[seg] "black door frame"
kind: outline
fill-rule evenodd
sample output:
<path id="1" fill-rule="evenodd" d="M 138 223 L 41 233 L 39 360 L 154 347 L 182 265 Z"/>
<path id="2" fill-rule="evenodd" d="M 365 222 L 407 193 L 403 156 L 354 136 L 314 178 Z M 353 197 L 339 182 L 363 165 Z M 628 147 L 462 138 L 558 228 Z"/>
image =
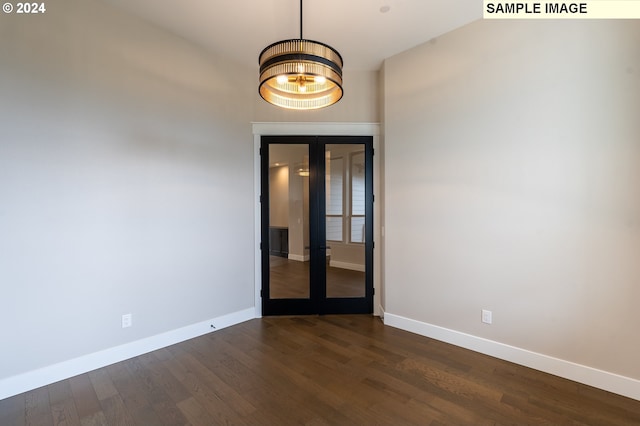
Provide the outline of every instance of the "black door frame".
<path id="1" fill-rule="evenodd" d="M 373 271 L 373 143 L 373 136 L 272 136 L 262 135 L 261 139 L 260 158 L 261 172 L 260 192 L 261 208 L 261 283 L 262 315 L 346 314 L 351 313 L 373 313 L 373 298 L 374 294 Z M 310 261 L 310 297 L 306 299 L 270 299 L 269 294 L 269 278 L 270 274 L 269 255 L 269 144 L 305 144 L 309 145 L 310 171 L 309 179 Z M 361 298 L 326 298 L 326 229 L 325 214 L 326 210 L 325 187 L 325 148 L 327 144 L 363 144 L 365 153 L 365 240 L 365 296 Z"/>

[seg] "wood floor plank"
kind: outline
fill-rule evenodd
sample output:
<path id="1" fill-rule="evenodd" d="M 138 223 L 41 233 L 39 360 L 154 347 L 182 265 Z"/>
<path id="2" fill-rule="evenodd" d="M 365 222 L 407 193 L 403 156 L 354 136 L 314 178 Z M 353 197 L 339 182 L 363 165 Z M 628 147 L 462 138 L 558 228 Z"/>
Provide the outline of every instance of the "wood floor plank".
<path id="1" fill-rule="evenodd" d="M 96 395 L 99 401 L 103 401 L 118 395 L 118 391 L 113 384 L 106 369 L 102 368 L 104 369 L 95 370 L 88 373 L 88 376 L 94 389 Z"/>
<path id="2" fill-rule="evenodd" d="M 128 408 L 135 408 L 147 406 L 149 405 L 148 395 L 143 390 L 138 381 L 134 380 L 132 376 L 126 367 L 125 363 L 116 363 L 105 368 L 114 387 L 117 391 L 121 398 L 126 404 Z"/>
<path id="3" fill-rule="evenodd" d="M 46 386 L 27 392 L 25 395 L 25 425 L 49 426 L 53 425 L 53 419 L 51 414 L 51 410 L 48 391 Z"/>
<path id="4" fill-rule="evenodd" d="M 109 426 L 108 422 L 102 410 L 91 415 L 86 416 L 81 419 L 81 426 Z"/>
<path id="5" fill-rule="evenodd" d="M 153 361 L 147 357 L 137 357 L 123 362 L 123 364 L 129 372 L 136 380 L 139 386 L 142 388 L 148 399 L 152 404 L 164 402 L 171 399 L 170 395 L 166 391 L 164 386 L 159 385 L 156 375 L 152 372 Z M 189 396 L 188 392 L 180 392 L 184 390 L 179 386 L 174 389 L 180 394 L 175 400 L 183 400 Z"/>
<path id="6" fill-rule="evenodd" d="M 108 424 L 111 426 L 132 426 L 136 424 L 126 408 L 126 407 L 119 394 L 115 394 L 115 395 L 99 400 L 103 408 L 103 412 Z"/>
<path id="7" fill-rule="evenodd" d="M 280 424 L 290 422 L 304 423 L 309 418 L 313 417 L 313 412 L 300 402 L 305 398 L 305 393 L 291 393 L 290 382 L 286 377 L 280 377 L 275 371 L 267 372 L 265 371 L 260 373 L 252 379 L 253 385 L 251 390 L 243 392 L 243 396 L 256 408 L 255 412 L 247 416 L 247 421 L 250 425 L 249 419 L 256 418 L 260 418 L 260 416 L 254 416 L 255 413 L 261 413 L 270 412 L 270 416 L 276 424 Z M 250 370 L 247 366 L 252 364 L 248 357 L 232 365 L 227 364 L 226 368 L 237 373 L 243 369 L 247 369 L 247 374 L 250 375 Z"/>
<path id="8" fill-rule="evenodd" d="M 102 408 L 96 394 L 88 374 L 82 374 L 77 376 L 73 377 L 68 380 L 75 403 L 76 408 L 79 419 L 84 425 L 84 418 L 91 418 L 92 420 L 87 420 L 88 423 L 94 422 L 102 416 L 98 415 L 102 412 Z"/>
<path id="9" fill-rule="evenodd" d="M 236 408 L 241 411 L 248 409 L 248 413 L 253 412 L 253 407 L 247 403 L 242 405 L 243 399 L 236 391 L 228 395 L 218 392 L 219 387 L 216 387 L 217 378 L 190 354 L 186 353 L 181 356 L 176 358 L 177 363 L 172 363 L 171 370 L 174 375 L 209 414 L 214 418 L 218 424 L 230 424 L 234 423 L 233 419 L 238 417 L 238 413 L 233 409 Z M 237 420 L 235 424 L 244 424 L 244 422 Z"/>
<path id="10" fill-rule="evenodd" d="M 206 426 L 218 424 L 206 409 L 199 404 L 195 397 L 191 397 L 177 404 L 178 407 L 184 415 L 193 426 Z"/>
<path id="11" fill-rule="evenodd" d="M 346 419 L 336 424 L 365 424 L 371 420 L 372 408 L 383 399 L 384 395 L 373 395 L 369 393 L 361 395 L 357 390 L 357 383 L 365 378 L 365 372 L 358 372 L 357 377 L 352 375 L 352 369 L 347 366 L 347 359 L 340 357 L 336 357 L 329 351 L 317 351 L 312 353 L 295 353 L 290 355 L 296 357 L 295 362 L 289 362 L 294 360 L 273 354 L 267 367 L 271 371 L 281 370 L 283 374 L 292 379 L 298 388 L 304 389 L 317 384 L 317 388 L 313 392 L 314 398 L 328 397 L 327 402 L 334 408 L 338 408 L 342 417 Z M 376 421 L 396 422 L 402 417 L 397 414 L 387 413 L 376 413 Z M 295 370 L 299 373 L 300 379 L 296 381 L 296 376 L 289 370 Z M 325 414 L 329 411 L 324 409 Z"/>
<path id="12" fill-rule="evenodd" d="M 292 384 L 295 389 L 305 389 L 304 393 L 299 392 L 295 395 L 287 395 L 287 391 L 288 387 L 278 389 L 273 386 L 274 380 L 267 379 L 264 391 L 269 392 L 278 391 L 282 392 L 283 398 L 291 399 L 295 402 L 301 400 L 304 402 L 308 398 L 312 398 L 318 401 L 311 411 L 319 411 L 329 419 L 335 422 L 334 424 L 345 424 L 349 418 L 342 413 L 344 406 L 344 400 L 334 393 L 325 388 L 322 383 L 307 376 L 303 372 L 290 368 L 292 363 L 287 362 L 287 359 L 282 359 L 278 357 L 264 357 L 255 352 L 247 354 L 250 360 L 244 359 L 247 365 L 261 365 L 269 375 L 275 375 L 277 382 L 286 380 Z"/>
<path id="13" fill-rule="evenodd" d="M 311 425 L 493 425 L 497 424 L 558 425 L 640 425 L 640 402 L 614 394 L 383 325 L 379 319 L 364 315 L 338 315 L 301 317 L 275 317 L 256 319 L 38 389 L 0 401 L 0 426 L 51 425 L 110 426 L 115 425 Z"/>
<path id="14" fill-rule="evenodd" d="M 314 387 L 296 385 L 303 382 L 307 383 L 309 380 L 298 376 L 290 369 L 282 366 L 287 364 L 286 360 L 277 356 L 269 356 L 260 351 L 238 351 L 234 356 L 235 361 L 229 360 L 233 365 L 237 362 L 242 363 L 233 367 L 237 372 L 243 367 L 250 371 L 258 369 L 261 379 L 262 386 L 256 388 L 255 392 L 251 392 L 258 402 L 262 402 L 261 395 L 266 394 L 270 395 L 269 403 L 281 407 L 276 411 L 287 414 L 281 421 L 293 421 L 292 416 L 294 412 L 298 422 L 303 424 L 315 418 L 314 410 L 319 410 L 336 415 L 330 402 L 328 405 L 323 398 L 326 394 L 324 390 Z M 304 402 L 313 399 L 318 401 L 315 407 L 311 407 Z M 232 342 L 228 347 L 229 351 L 237 350 Z M 248 336 L 237 336 L 247 340 Z M 291 392 L 292 389 L 298 389 L 298 392 Z M 337 400 L 336 404 L 341 404 L 341 400 Z M 233 343 L 238 343 L 237 338 Z"/>
<path id="15" fill-rule="evenodd" d="M 76 407 L 69 380 L 64 380 L 50 385 L 48 387 L 51 410 L 54 426 L 78 426 L 81 424 Z"/>
<path id="16" fill-rule="evenodd" d="M 181 358 L 183 365 L 196 375 L 199 381 L 203 381 L 214 394 L 238 415 L 243 416 L 249 415 L 255 411 L 255 407 L 230 385 L 225 382 L 216 374 L 199 361 L 198 354 L 188 354 Z"/>
<path id="17" fill-rule="evenodd" d="M 137 383 L 138 392 L 145 394 L 154 412 L 161 418 L 161 424 L 173 425 L 176 424 L 186 424 L 187 420 L 175 404 L 189 398 L 190 394 L 184 388 L 170 373 L 167 368 L 160 366 L 160 362 L 156 362 L 157 358 L 152 355 L 147 354 L 148 356 L 137 357 L 126 361 L 122 363 Z"/>
<path id="18" fill-rule="evenodd" d="M 150 403 L 148 394 L 145 387 L 131 375 L 124 362 L 105 367 L 126 408 L 128 413 L 135 424 L 140 424 L 159 425 L 163 424 L 163 420 L 154 410 Z"/>
<path id="19" fill-rule="evenodd" d="M 153 410 L 159 415 L 162 420 L 161 424 L 168 425 L 187 425 L 188 421 L 185 417 L 183 413 L 178 408 L 176 403 L 161 402 L 157 402 L 153 404 Z"/>
<path id="20" fill-rule="evenodd" d="M 6 425 L 25 426 L 25 394 L 20 394 L 18 395 L 0 400 L 0 425 Z"/>

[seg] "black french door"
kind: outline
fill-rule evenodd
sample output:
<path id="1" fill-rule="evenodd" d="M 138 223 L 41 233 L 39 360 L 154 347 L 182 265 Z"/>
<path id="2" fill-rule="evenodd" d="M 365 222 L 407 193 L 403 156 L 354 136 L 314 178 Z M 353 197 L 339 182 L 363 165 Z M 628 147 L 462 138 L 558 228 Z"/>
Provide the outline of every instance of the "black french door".
<path id="1" fill-rule="evenodd" d="M 373 138 L 364 136 L 262 136 L 261 141 L 261 203 L 262 309 L 263 315 L 285 315 L 373 313 Z"/>

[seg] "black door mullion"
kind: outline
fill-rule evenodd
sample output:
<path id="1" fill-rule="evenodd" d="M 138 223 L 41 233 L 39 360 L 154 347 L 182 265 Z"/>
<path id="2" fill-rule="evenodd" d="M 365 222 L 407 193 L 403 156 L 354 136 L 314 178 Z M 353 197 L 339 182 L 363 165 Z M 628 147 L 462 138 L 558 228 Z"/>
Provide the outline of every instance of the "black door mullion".
<path id="1" fill-rule="evenodd" d="M 374 290 L 373 285 L 373 273 L 374 269 L 373 265 L 374 255 L 374 228 L 373 224 L 374 214 L 373 164 L 373 142 L 370 137 L 368 141 L 365 145 L 365 171 L 365 215 L 367 223 L 365 229 L 365 270 L 367 286 L 366 287 L 366 298 L 369 306 L 373 307 Z"/>
<path id="2" fill-rule="evenodd" d="M 262 137 L 260 151 L 261 175 L 260 203 L 261 215 L 261 241 L 260 245 L 261 255 L 261 278 L 262 286 L 261 290 L 262 304 L 262 308 L 263 312 L 269 309 L 264 302 L 270 299 L 270 277 L 269 270 L 270 266 L 269 259 L 269 213 L 270 209 L 269 186 L 269 153 L 268 142 Z"/>
<path id="3" fill-rule="evenodd" d="M 326 273 L 324 261 L 326 254 L 326 250 L 324 238 L 325 232 L 325 223 L 324 219 L 325 203 L 325 168 L 323 155 L 324 151 L 324 144 L 321 147 L 316 136 L 314 142 L 310 147 L 310 195 L 309 199 L 310 243 L 311 248 L 310 253 L 311 292 L 312 300 L 314 300 L 315 313 L 321 313 L 321 301 L 326 297 L 326 290 L 324 284 L 326 281 Z"/>

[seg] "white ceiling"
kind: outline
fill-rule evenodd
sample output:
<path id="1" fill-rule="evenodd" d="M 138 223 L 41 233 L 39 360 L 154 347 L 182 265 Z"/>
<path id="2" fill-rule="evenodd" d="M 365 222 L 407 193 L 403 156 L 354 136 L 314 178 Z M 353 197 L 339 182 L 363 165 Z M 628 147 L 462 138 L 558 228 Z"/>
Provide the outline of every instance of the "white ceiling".
<path id="1" fill-rule="evenodd" d="M 306 0 L 303 4 L 303 38 L 319 41 L 330 45 L 339 51 L 344 59 L 346 70 L 377 70 L 384 59 L 439 36 L 482 17 L 482 2 L 478 0 Z M 211 51 L 233 58 L 240 63 L 257 68 L 258 55 L 264 47 L 276 41 L 300 37 L 299 0 L 104 0 L 174 33 Z M 380 12 L 383 6 L 390 8 L 387 13 Z"/>

